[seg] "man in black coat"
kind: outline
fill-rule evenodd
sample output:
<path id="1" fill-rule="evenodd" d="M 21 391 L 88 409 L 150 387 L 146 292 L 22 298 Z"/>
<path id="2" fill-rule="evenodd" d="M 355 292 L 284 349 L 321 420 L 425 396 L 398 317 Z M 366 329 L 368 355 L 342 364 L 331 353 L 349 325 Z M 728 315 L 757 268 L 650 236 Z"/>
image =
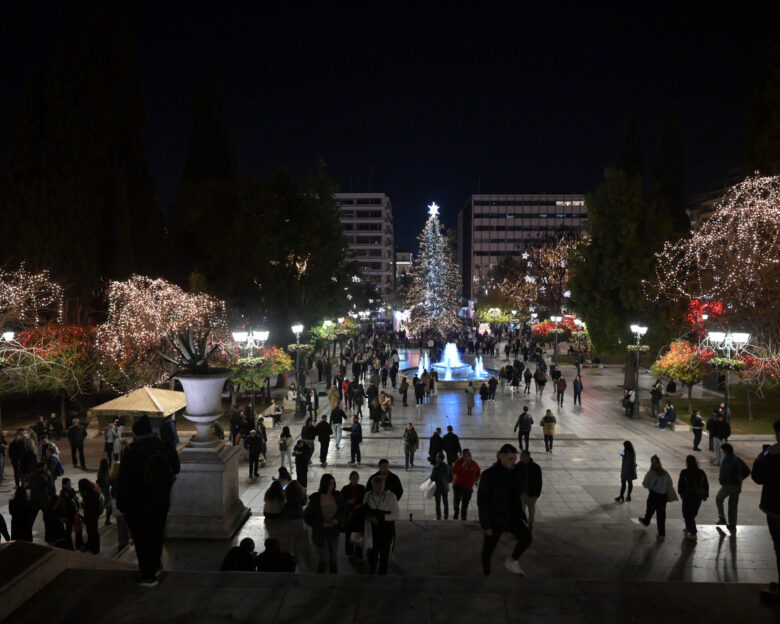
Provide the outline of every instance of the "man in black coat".
<path id="1" fill-rule="evenodd" d="M 349 464 L 361 463 L 360 443 L 362 442 L 362 426 L 357 415 L 354 415 L 352 424 L 349 426 L 344 426 L 343 428 L 350 431 L 350 459 Z"/>
<path id="2" fill-rule="evenodd" d="M 542 471 L 540 466 L 532 460 L 530 453 L 527 449 L 521 452 L 519 468 L 521 476 L 521 499 L 523 510 L 527 517 L 529 530 L 533 532 L 534 521 L 535 517 L 535 504 L 542 491 Z"/>
<path id="3" fill-rule="evenodd" d="M 439 452 L 443 452 L 444 448 L 441 433 L 441 428 L 437 427 L 429 440 L 429 444 L 428 459 L 430 464 L 435 465 L 437 456 Z"/>
<path id="4" fill-rule="evenodd" d="M 257 431 L 253 429 L 245 441 L 245 445 L 248 451 L 249 457 L 249 478 L 259 477 L 258 467 L 259 465 L 259 460 L 262 450 L 262 439 L 257 435 Z"/>
<path id="5" fill-rule="evenodd" d="M 516 469 L 517 457 L 517 449 L 509 444 L 504 444 L 499 451 L 497 462 L 482 473 L 479 485 L 477 500 L 480 524 L 483 531 L 483 542 L 481 558 L 484 575 L 490 575 L 492 555 L 496 548 L 503 532 L 509 532 L 516 538 L 517 542 L 513 550 L 512 556 L 506 559 L 505 566 L 512 572 L 519 575 L 524 575 L 518 560 L 531 543 L 532 537 L 527 525 L 527 520 L 522 507 L 522 480 L 520 471 Z"/>
<path id="6" fill-rule="evenodd" d="M 367 487 L 371 488 L 371 480 L 377 476 L 381 476 L 385 478 L 385 490 L 389 491 L 395 494 L 397 500 L 400 501 L 404 491 L 400 480 L 398 476 L 390 471 L 390 467 L 389 460 L 385 459 L 380 459 L 378 463 L 379 470 L 368 478 Z"/>
<path id="7" fill-rule="evenodd" d="M 80 460 L 82 469 L 86 471 L 84 451 L 84 442 L 87 437 L 87 430 L 80 422 L 78 418 L 74 418 L 72 425 L 68 428 L 67 435 L 70 444 L 73 464 L 74 468 L 78 467 L 77 456 Z"/>
<path id="8" fill-rule="evenodd" d="M 137 582 L 146 587 L 152 587 L 158 584 L 157 573 L 162 570 L 161 557 L 165 527 L 170 501 L 170 494 L 173 483 L 173 476 L 179 471 L 179 462 L 175 450 L 163 445 L 158 437 L 154 435 L 148 416 L 144 415 L 133 424 L 133 440 L 121 461 L 117 483 L 117 507 L 125 515 L 135 546 L 140 572 Z"/>
<path id="9" fill-rule="evenodd" d="M 443 436 L 442 440 L 443 448 L 447 457 L 447 462 L 451 467 L 458 458 L 462 450 L 459 438 L 453 431 L 453 428 L 450 424 L 447 428 L 448 433 Z"/>
<path id="10" fill-rule="evenodd" d="M 333 432 L 332 428 L 324 414 L 315 428 L 320 447 L 320 458 L 321 466 L 324 467 L 327 465 L 327 455 L 329 446 L 330 438 Z"/>

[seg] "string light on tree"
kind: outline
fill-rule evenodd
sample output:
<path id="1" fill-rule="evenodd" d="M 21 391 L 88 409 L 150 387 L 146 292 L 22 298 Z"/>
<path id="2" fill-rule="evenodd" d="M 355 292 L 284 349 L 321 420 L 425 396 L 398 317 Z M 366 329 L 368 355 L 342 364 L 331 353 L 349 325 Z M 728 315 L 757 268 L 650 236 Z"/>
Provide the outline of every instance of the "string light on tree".
<path id="1" fill-rule="evenodd" d="M 407 306 L 410 311 L 408 323 L 409 330 L 416 335 L 431 331 L 440 335 L 446 335 L 456 329 L 459 323 L 460 298 L 457 291 L 460 281 L 459 269 L 452 258 L 452 252 L 438 217 L 440 207 L 434 202 L 428 206 L 429 217 L 419 237 L 419 252 L 412 265 L 411 271 L 412 283 L 407 294 Z"/>

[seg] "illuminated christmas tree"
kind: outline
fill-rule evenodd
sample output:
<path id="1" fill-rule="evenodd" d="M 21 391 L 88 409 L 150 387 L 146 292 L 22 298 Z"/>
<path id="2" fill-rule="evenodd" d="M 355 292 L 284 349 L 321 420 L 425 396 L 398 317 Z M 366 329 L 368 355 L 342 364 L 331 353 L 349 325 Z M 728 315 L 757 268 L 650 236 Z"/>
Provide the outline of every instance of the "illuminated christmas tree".
<path id="1" fill-rule="evenodd" d="M 414 261 L 411 273 L 412 283 L 407 296 L 407 304 L 410 310 L 408 326 L 412 334 L 419 335 L 430 331 L 445 337 L 459 327 L 460 298 L 458 292 L 460 277 L 458 266 L 453 260 L 450 246 L 438 217 L 438 206 L 433 202 L 429 207 L 429 217 L 419 238 L 419 252 Z"/>

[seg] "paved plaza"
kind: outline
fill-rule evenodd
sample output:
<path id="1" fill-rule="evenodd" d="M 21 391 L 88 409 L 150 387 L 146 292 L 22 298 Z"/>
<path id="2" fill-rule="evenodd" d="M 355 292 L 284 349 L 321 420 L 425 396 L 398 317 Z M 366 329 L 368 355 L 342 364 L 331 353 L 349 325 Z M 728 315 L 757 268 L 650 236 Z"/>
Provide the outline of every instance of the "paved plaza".
<path id="1" fill-rule="evenodd" d="M 763 514 L 758 508 L 760 488 L 749 479 L 745 483 L 739 506 L 739 527 L 737 537 L 728 536 L 716 524 L 714 496 L 718 489 L 717 467 L 709 464 L 709 452 L 696 454 L 710 481 L 711 495 L 699 513 L 699 542 L 694 546 L 682 539 L 681 503 L 670 503 L 667 508 L 667 539 L 657 542 L 655 525 L 646 529 L 635 522 L 645 509 L 646 492 L 640 484 L 653 453 L 658 455 L 675 480 L 692 448 L 691 433 L 657 430 L 649 416 L 639 421 L 628 420 L 619 404 L 623 371 L 618 367 L 584 370 L 583 407 L 574 406 L 568 389 L 564 406 L 558 409 L 548 383 L 544 396 L 502 393 L 499 386 L 495 401 L 482 405 L 478 397 L 474 414 L 468 417 L 463 390 L 441 390 L 423 407 L 401 407 L 400 396 L 393 411 L 394 430 L 371 433 L 367 416 L 364 421 L 363 463 L 357 468 L 363 483 L 375 471 L 378 459 L 387 458 L 404 486 L 398 535 L 409 537 L 395 557 L 395 573 L 424 575 L 435 561 L 435 574 L 479 574 L 478 555 L 480 541 L 474 500 L 468 522 L 435 521 L 433 500 L 425 499 L 418 487 L 428 477 L 427 440 L 435 428 L 451 425 L 483 469 L 493 463 L 497 449 L 505 442 L 517 443 L 512 429 L 522 405 L 528 405 L 536 423 L 531 438 L 532 457 L 543 469 L 544 485 L 537 507 L 535 542 L 523 558 L 528 575 L 574 578 L 739 582 L 766 583 L 777 578 L 772 549 Z M 314 567 L 305 527 L 262 518 L 263 495 L 279 465 L 278 428 L 269 428 L 268 462 L 256 481 L 247 480 L 247 462 L 239 464 L 240 496 L 253 515 L 232 541 L 251 535 L 259 546 L 267 534 L 283 537 L 283 545 L 298 554 L 303 572 Z M 216 569 L 229 542 L 203 542 L 195 549 L 190 541 L 169 543 L 166 565 L 169 569 Z M 326 469 L 318 464 L 318 444 L 308 478 L 310 490 L 315 488 L 323 471 L 334 475 L 339 487 L 348 481 L 349 444 L 345 440 L 340 451 L 331 442 Z M 631 503 L 617 504 L 622 443 L 630 439 L 637 450 L 638 478 Z M 413 470 L 404 471 L 401 432 L 408 421 L 413 423 L 422 439 Z M 547 407 L 558 415 L 554 452 L 545 455 L 539 422 Z M 732 440 L 738 453 L 750 464 L 762 445 L 762 440 Z M 116 539 L 114 528 L 109 526 L 102 535 L 103 553 L 114 555 Z M 287 413 L 283 419 L 297 437 L 302 423 Z M 7 478 L 0 492 L 5 517 L 11 484 Z M 406 354 L 408 367 L 417 364 L 417 351 Z M 36 540 L 42 540 L 43 527 L 40 517 L 36 525 Z M 574 367 L 563 367 L 570 388 Z M 501 361 L 486 358 L 486 366 L 501 367 Z M 643 375 L 642 386 L 648 388 L 653 378 Z M 88 456 L 89 466 L 98 462 Z M 132 561 L 131 551 L 123 557 Z"/>

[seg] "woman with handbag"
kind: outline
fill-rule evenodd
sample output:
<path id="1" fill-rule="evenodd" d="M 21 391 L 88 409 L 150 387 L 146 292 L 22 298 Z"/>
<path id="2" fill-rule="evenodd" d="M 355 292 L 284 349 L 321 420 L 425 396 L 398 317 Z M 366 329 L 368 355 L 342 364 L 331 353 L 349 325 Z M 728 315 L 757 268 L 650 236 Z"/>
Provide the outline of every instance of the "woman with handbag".
<path id="1" fill-rule="evenodd" d="M 340 492 L 335 491 L 335 478 L 327 473 L 322 475 L 317 493 L 312 494 L 304 513 L 304 522 L 311 527 L 311 538 L 319 554 L 318 573 L 324 573 L 328 571 L 334 574 L 338 573 L 337 560 L 338 542 L 340 533 L 346 528 L 346 506 Z"/>
<path id="2" fill-rule="evenodd" d="M 634 447 L 630 441 L 624 441 L 624 451 L 620 453 L 622 454 L 621 471 L 621 487 L 619 496 L 615 498 L 615 502 L 622 503 L 625 501 L 631 502 L 631 495 L 633 487 L 633 480 L 637 479 L 636 466 L 636 457 Z M 627 488 L 627 495 L 624 500 L 624 494 Z"/>
<path id="3" fill-rule="evenodd" d="M 645 516 L 639 518 L 639 522 L 646 527 L 650 525 L 653 514 L 657 515 L 658 539 L 664 539 L 665 534 L 666 503 L 678 500 L 672 479 L 668 472 L 663 469 L 660 459 L 655 454 L 651 458 L 651 467 L 643 479 L 643 487 L 648 490 L 647 508 Z"/>

